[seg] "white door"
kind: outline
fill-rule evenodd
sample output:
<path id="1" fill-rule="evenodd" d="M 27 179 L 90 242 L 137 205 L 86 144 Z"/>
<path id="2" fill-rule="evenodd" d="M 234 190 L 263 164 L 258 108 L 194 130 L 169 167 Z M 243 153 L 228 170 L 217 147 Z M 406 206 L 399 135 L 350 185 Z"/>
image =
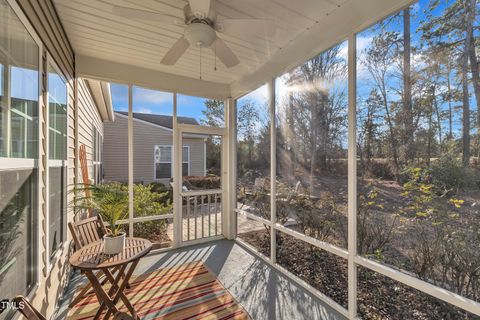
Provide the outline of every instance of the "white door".
<path id="1" fill-rule="evenodd" d="M 176 243 L 180 246 L 223 238 L 225 224 L 224 217 L 226 206 L 225 198 L 226 156 L 225 129 L 199 126 L 178 124 L 174 134 L 175 153 L 174 158 L 174 223 Z"/>

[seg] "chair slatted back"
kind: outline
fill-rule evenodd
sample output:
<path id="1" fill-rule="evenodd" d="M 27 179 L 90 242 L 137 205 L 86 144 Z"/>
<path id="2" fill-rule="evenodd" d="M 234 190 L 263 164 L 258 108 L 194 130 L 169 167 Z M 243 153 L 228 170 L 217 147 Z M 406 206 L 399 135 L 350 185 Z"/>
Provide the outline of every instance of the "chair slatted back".
<path id="1" fill-rule="evenodd" d="M 75 244 L 77 250 L 93 242 L 101 239 L 108 232 L 100 216 L 97 215 L 93 217 L 85 219 L 75 222 L 69 222 L 68 225 L 73 237 Z"/>
<path id="2" fill-rule="evenodd" d="M 19 312 L 25 316 L 27 320 L 46 320 L 46 319 L 39 311 L 35 309 L 25 297 L 21 296 L 18 296 L 13 299 L 13 302 L 15 302 L 17 306 L 21 306 L 18 310 Z"/>

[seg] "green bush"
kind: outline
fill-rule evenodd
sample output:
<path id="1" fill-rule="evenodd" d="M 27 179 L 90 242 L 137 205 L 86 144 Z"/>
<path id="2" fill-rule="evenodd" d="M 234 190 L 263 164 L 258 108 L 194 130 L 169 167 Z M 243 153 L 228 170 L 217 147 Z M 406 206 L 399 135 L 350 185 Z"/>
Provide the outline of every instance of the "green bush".
<path id="1" fill-rule="evenodd" d="M 162 183 L 156 182 L 154 182 L 147 185 L 150 186 L 151 192 L 159 194 L 159 198 L 156 200 L 158 201 L 165 204 L 172 203 L 173 201 L 173 190 L 168 186 L 166 186 Z"/>
<path id="2" fill-rule="evenodd" d="M 437 160 L 433 162 L 430 168 L 431 179 L 433 184 L 438 188 L 445 191 L 450 190 L 457 191 L 460 189 L 466 190 L 464 189 L 478 188 L 478 184 L 480 180 L 479 174 L 477 170 L 463 166 L 461 158 L 449 152 L 444 154 Z"/>
<path id="3" fill-rule="evenodd" d="M 170 213 L 172 206 L 170 201 L 165 201 L 166 194 L 162 193 L 152 192 L 152 185 L 134 184 L 134 212 L 136 217 L 148 216 L 159 215 Z"/>
<path id="4" fill-rule="evenodd" d="M 217 176 L 188 176 L 183 178 L 184 185 L 189 189 L 219 189 L 221 186 L 221 178 Z"/>

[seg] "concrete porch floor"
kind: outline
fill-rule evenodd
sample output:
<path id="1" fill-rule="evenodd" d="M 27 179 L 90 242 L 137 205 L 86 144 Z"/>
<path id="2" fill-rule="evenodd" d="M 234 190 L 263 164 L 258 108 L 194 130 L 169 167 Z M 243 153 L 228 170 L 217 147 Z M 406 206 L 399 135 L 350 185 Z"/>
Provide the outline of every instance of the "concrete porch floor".
<path id="1" fill-rule="evenodd" d="M 162 268 L 174 266 L 188 262 L 202 260 L 211 271 L 216 274 L 221 283 L 246 310 L 254 320 L 268 320 L 335 319 L 345 319 L 341 315 L 327 306 L 317 298 L 254 255 L 235 241 L 223 240 L 211 242 L 161 253 L 154 253 L 142 259 L 135 272 L 136 275 Z M 63 298 L 59 303 L 59 308 L 54 319 L 65 319 L 68 311 L 68 304 L 80 282 L 85 281 L 84 277 L 76 272 L 72 277 Z"/>

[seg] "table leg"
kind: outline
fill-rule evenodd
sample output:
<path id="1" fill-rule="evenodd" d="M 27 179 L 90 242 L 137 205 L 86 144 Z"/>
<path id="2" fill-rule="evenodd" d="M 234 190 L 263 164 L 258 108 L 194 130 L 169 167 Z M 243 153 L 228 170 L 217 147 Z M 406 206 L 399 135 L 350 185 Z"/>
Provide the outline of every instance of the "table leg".
<path id="1" fill-rule="evenodd" d="M 131 263 L 130 267 L 126 273 L 124 273 L 126 265 L 122 269 L 117 276 L 115 280 L 117 283 L 120 278 L 124 278 L 118 289 L 112 301 L 115 305 L 121 298 L 125 305 L 132 315 L 134 319 L 139 320 L 140 319 L 131 303 L 130 302 L 123 292 L 129 281 L 139 261 L 139 258 Z M 108 319 L 111 313 L 115 314 L 115 310 L 109 309 L 104 319 Z"/>
<path id="2" fill-rule="evenodd" d="M 118 273 L 116 278 L 113 278 L 113 276 L 107 269 L 103 270 L 103 271 L 108 280 L 109 279 L 111 283 L 111 287 L 108 292 L 107 294 L 110 300 L 112 296 L 116 291 L 116 288 L 118 288 L 118 284 L 127 266 L 127 264 L 124 264 L 119 268 Z M 105 302 L 101 302 L 96 314 L 95 319 L 99 319 L 101 314 L 105 308 L 106 306 Z"/>
<path id="3" fill-rule="evenodd" d="M 112 287 L 110 289 L 108 293 L 110 297 L 116 292 L 118 292 L 114 290 L 117 289 L 119 281 L 118 276 L 121 276 L 121 279 L 125 279 L 125 270 L 127 266 L 127 264 L 119 268 L 117 268 L 118 273 L 117 274 L 117 279 L 115 279 L 113 275 L 108 269 L 104 269 L 103 272 L 104 272 L 107 279 L 112 283 Z M 131 305 L 125 295 L 122 295 L 121 298 L 124 303 L 127 307 Z M 128 282 L 127 280 L 125 287 L 125 288 L 129 288 L 130 287 Z M 115 286 L 113 285 L 115 282 Z M 102 310 L 103 312 L 103 307 Z"/>
<path id="4" fill-rule="evenodd" d="M 101 304 L 101 308 L 102 306 L 106 306 L 109 308 L 109 312 L 111 309 L 114 313 L 118 312 L 118 310 L 115 305 L 115 304 L 108 294 L 105 291 L 98 280 L 95 276 L 92 271 L 85 271 L 85 273 L 87 277 L 91 283 L 97 297 L 97 298 Z M 99 314 L 98 311 L 94 318 L 95 320 L 99 319 L 101 312 Z"/>

